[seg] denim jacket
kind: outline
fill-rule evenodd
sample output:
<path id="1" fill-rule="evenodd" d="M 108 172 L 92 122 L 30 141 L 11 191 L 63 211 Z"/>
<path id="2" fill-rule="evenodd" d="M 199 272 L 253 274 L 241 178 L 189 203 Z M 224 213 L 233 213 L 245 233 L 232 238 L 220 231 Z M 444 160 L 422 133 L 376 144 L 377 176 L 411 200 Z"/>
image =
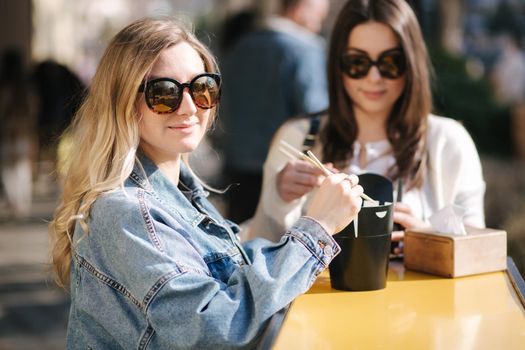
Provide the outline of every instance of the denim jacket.
<path id="1" fill-rule="evenodd" d="M 238 227 L 223 218 L 206 198 L 207 194 L 182 163 L 179 187 L 174 186 L 149 159 L 142 156 L 122 188 L 103 194 L 94 202 L 88 219 L 89 233 L 85 236 L 78 223 L 73 237 L 77 243 L 73 253 L 71 273 L 71 303 L 67 339 L 67 349 L 195 349 L 250 348 L 256 345 L 264 328 L 273 315 L 309 288 L 317 276 L 340 250 L 330 235 L 313 219 L 302 216 L 277 244 L 259 239 L 241 245 L 237 237 Z"/>

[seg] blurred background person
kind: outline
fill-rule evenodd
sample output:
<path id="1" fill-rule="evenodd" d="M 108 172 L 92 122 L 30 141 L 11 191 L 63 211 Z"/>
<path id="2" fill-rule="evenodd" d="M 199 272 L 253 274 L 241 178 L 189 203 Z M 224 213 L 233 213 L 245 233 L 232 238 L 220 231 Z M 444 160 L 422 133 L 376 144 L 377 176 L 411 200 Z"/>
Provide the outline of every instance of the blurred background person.
<path id="1" fill-rule="evenodd" d="M 80 103 L 85 86 L 75 73 L 71 71 L 68 67 L 53 60 L 46 60 L 36 65 L 33 76 L 41 104 L 38 113 L 38 139 L 39 143 L 38 166 L 38 176 L 35 190 L 41 194 L 48 194 L 55 190 L 54 181 L 56 179 L 54 170 L 58 168 L 59 174 L 61 165 L 57 163 L 59 138 L 69 124 Z M 65 137 L 60 142 L 67 143 L 69 138 Z"/>
<path id="2" fill-rule="evenodd" d="M 262 177 L 262 167 L 272 135 L 283 122 L 294 115 L 320 111 L 328 106 L 325 71 L 326 55 L 324 40 L 318 35 L 329 10 L 329 0 L 281 0 L 278 15 L 264 19 L 257 29 L 251 30 L 254 26 L 243 24 L 248 32 L 237 39 L 221 57 L 224 86 L 220 113 L 223 126 L 222 144 L 224 148 L 225 168 L 228 183 L 239 183 L 240 187 L 234 187 L 229 190 L 227 217 L 236 222 L 241 222 L 253 216 L 260 192 Z"/>
<path id="3" fill-rule="evenodd" d="M 220 36 L 221 38 L 219 45 L 219 53 L 227 53 L 244 35 L 249 33 L 256 29 L 257 24 L 261 17 L 260 10 L 255 6 L 249 6 L 241 10 L 233 13 L 225 18 L 224 22 L 222 23 Z"/>
<path id="4" fill-rule="evenodd" d="M 1 178 L 9 212 L 15 219 L 26 218 L 30 214 L 32 199 L 32 167 L 35 150 L 34 138 L 36 123 L 36 117 L 38 102 L 31 83 L 30 76 L 21 53 L 15 49 L 10 49 L 5 51 L 2 57 L 0 69 L 0 121 L 2 125 L 0 135 L 0 146 Z"/>

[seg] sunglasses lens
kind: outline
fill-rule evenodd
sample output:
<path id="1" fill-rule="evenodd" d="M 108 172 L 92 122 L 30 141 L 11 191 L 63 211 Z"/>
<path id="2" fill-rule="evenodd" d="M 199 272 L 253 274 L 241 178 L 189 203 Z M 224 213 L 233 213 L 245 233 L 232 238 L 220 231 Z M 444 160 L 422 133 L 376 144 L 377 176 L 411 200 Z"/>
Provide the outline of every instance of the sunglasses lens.
<path id="1" fill-rule="evenodd" d="M 220 95 L 220 81 L 218 76 L 212 75 L 202 75 L 192 82 L 191 87 L 191 93 L 194 101 L 197 106 L 204 109 L 208 109 L 212 108 L 217 105 Z"/>
<path id="2" fill-rule="evenodd" d="M 181 94 L 180 88 L 174 83 L 169 81 L 161 80 L 162 81 L 157 81 L 147 86 L 146 97 L 151 109 L 155 112 L 161 114 L 170 113 L 177 109 L 179 104 L 180 104 Z"/>
<path id="3" fill-rule="evenodd" d="M 372 61 L 368 56 L 357 54 L 348 54 L 341 57 L 341 68 L 351 79 L 360 79 L 365 77 L 368 73 L 372 65 L 376 65 L 382 77 L 389 79 L 396 79 L 402 76 L 406 70 L 406 64 L 404 54 L 399 50 L 390 50 L 380 55 L 380 56 L 377 62 Z"/>
<path id="4" fill-rule="evenodd" d="M 361 55 L 346 55 L 342 57 L 341 64 L 342 69 L 350 78 L 355 79 L 359 79 L 365 77 L 368 73 L 371 66 L 371 62 L 369 58 L 365 56 Z"/>
<path id="5" fill-rule="evenodd" d="M 181 103 L 184 89 L 188 87 L 193 101 L 197 107 L 204 109 L 209 109 L 216 106 L 220 97 L 220 76 L 216 74 L 207 73 L 198 76 L 189 83 L 181 84 L 174 80 L 167 78 L 161 78 L 155 79 L 146 84 L 142 84 L 138 91 L 140 92 L 144 91 L 145 95 L 147 104 L 150 109 L 156 113 L 161 114 L 166 114 L 171 113 L 178 109 Z M 145 91 L 143 90 L 145 85 Z"/>
<path id="6" fill-rule="evenodd" d="M 402 53 L 391 53 L 381 57 L 378 63 L 378 68 L 382 76 L 386 78 L 393 79 L 399 78 L 405 71 L 406 67 L 405 61 L 404 57 Z"/>

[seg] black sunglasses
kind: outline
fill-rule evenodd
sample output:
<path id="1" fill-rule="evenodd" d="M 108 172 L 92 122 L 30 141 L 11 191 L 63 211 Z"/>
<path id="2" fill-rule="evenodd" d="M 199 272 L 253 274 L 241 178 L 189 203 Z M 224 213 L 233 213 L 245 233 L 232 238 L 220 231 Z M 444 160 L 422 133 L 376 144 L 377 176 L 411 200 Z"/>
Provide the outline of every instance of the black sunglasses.
<path id="1" fill-rule="evenodd" d="M 365 54 L 357 53 L 347 53 L 341 56 L 340 67 L 346 75 L 353 79 L 360 79 L 366 77 L 372 66 L 376 66 L 378 69 L 381 76 L 388 79 L 396 79 L 402 76 L 406 70 L 406 62 L 404 54 L 402 50 L 398 48 L 382 52 L 376 61 L 374 61 Z"/>
<path id="2" fill-rule="evenodd" d="M 196 106 L 203 109 L 209 109 L 215 107 L 220 99 L 221 79 L 220 75 L 212 73 L 204 73 L 196 76 L 188 83 L 181 83 L 174 79 L 162 77 L 150 80 L 143 83 L 139 86 L 139 92 L 144 92 L 146 104 L 152 111 L 158 114 L 166 114 L 171 113 L 178 109 L 181 103 L 184 89 L 187 87 L 191 97 Z"/>

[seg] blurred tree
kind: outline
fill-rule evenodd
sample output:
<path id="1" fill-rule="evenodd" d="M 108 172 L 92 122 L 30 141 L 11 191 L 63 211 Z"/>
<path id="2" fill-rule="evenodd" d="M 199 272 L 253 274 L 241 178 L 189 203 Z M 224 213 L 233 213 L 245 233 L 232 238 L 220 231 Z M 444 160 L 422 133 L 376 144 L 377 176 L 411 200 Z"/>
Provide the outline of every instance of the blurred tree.
<path id="1" fill-rule="evenodd" d="M 445 49 L 430 49 L 430 54 L 435 71 L 435 77 L 433 89 L 435 109 L 436 113 L 448 116 L 462 122 L 471 134 L 478 148 L 481 153 L 510 156 L 512 152 L 512 145 L 510 141 L 510 110 L 497 104 L 494 98 L 489 81 L 485 78 L 474 80 L 467 74 L 465 58 L 449 54 Z"/>
<path id="2" fill-rule="evenodd" d="M 440 24 L 440 20 L 439 9 L 435 0 L 407 0 L 415 12 L 421 27 L 425 40 L 427 44 L 432 46 L 439 45 L 440 41 L 440 30 L 439 26 Z"/>
<path id="3" fill-rule="evenodd" d="M 517 15 L 521 12 L 523 16 L 523 12 L 525 9 L 525 5 L 521 4 L 521 10 L 520 12 L 520 7 L 513 6 L 506 0 L 499 2 L 498 6 L 489 21 L 489 28 L 491 32 L 497 34 L 506 33 L 512 35 L 519 43 L 523 37 L 523 33 L 525 33 L 525 24 L 522 18 Z"/>

